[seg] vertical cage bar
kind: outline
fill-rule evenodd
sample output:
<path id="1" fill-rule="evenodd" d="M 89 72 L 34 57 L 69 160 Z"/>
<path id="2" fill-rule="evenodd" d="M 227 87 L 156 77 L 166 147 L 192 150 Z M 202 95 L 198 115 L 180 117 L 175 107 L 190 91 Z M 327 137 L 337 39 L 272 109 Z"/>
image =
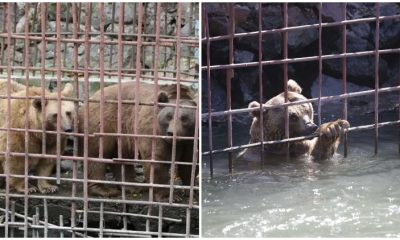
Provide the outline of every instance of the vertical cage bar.
<path id="1" fill-rule="evenodd" d="M 43 199 L 43 203 L 44 215 L 44 238 L 47 238 L 48 236 L 48 214 L 47 199 Z"/>
<path id="2" fill-rule="evenodd" d="M 318 126 L 320 126 L 322 121 L 321 107 L 322 87 L 322 39 L 322 12 L 323 4 L 319 2 L 318 20 L 319 18 L 318 39 L 318 71 L 318 103 L 317 101 L 318 109 Z M 320 149 L 318 151 L 320 154 Z"/>
<path id="3" fill-rule="evenodd" d="M 56 170 L 57 184 L 60 184 L 61 166 L 61 133 L 61 90 L 61 58 L 62 60 L 61 51 L 61 4 L 59 1 L 56 5 L 56 56 L 55 60 L 56 64 L 57 92 L 57 124 L 56 147 L 56 152 L 57 156 L 56 163 Z"/>
<path id="4" fill-rule="evenodd" d="M 38 41 L 34 41 L 34 55 L 33 66 L 37 66 L 38 56 L 38 45 L 37 47 Z M 38 13 L 39 3 L 34 3 L 34 7 L 33 22 L 32 26 L 35 27 L 36 25 L 37 17 Z M 34 70 L 32 74 L 34 77 L 36 74 L 36 70 Z"/>
<path id="5" fill-rule="evenodd" d="M 59 226 L 62 227 L 63 227 L 63 215 L 59 215 Z M 62 230 L 59 231 L 60 235 L 60 238 L 64 238 L 64 231 Z"/>
<path id="6" fill-rule="evenodd" d="M 288 63 L 284 63 L 283 66 L 283 73 L 284 89 L 284 93 L 285 103 L 289 102 L 288 101 L 288 85 L 287 87 L 288 79 Z M 286 31 L 284 32 L 283 33 L 283 57 L 284 59 L 288 59 L 288 32 Z M 290 135 L 289 132 L 289 113 L 288 108 L 289 107 L 285 106 L 285 114 L 284 118 L 285 126 L 285 139 L 288 139 Z M 288 3 L 283 3 L 283 27 L 286 28 L 288 27 Z M 286 146 L 285 151 L 286 149 L 286 159 L 290 159 L 290 144 L 289 142 L 285 144 Z"/>
<path id="7" fill-rule="evenodd" d="M 139 1 L 138 6 L 138 24 L 137 41 L 136 62 L 136 73 L 135 92 L 135 96 L 139 96 L 140 92 L 140 85 L 141 67 L 141 63 L 140 58 L 141 60 L 142 39 L 142 29 L 143 5 Z M 134 113 L 134 119 L 138 119 L 139 102 L 139 98 L 135 98 Z M 139 158 L 138 146 L 135 143 L 134 150 L 134 158 L 137 159 Z M 134 121 L 134 134 L 138 134 L 138 121 Z M 138 143 L 138 137 L 134 137 L 134 141 Z"/>
<path id="8" fill-rule="evenodd" d="M 213 153 L 212 122 L 212 118 L 211 111 L 212 113 L 211 96 L 212 92 L 211 87 L 211 81 L 210 56 L 210 40 L 208 20 L 208 15 L 206 6 L 204 4 L 203 9 L 203 18 L 205 22 L 205 30 L 206 40 L 207 62 L 207 76 L 208 94 L 207 92 L 208 97 L 207 101 L 208 105 L 208 127 L 209 153 L 210 151 L 209 157 L 210 177 L 213 178 Z"/>
<path id="9" fill-rule="evenodd" d="M 260 113 L 260 122 L 262 123 L 264 122 L 263 105 L 263 71 L 262 60 L 263 56 L 262 41 L 263 37 L 261 31 L 262 33 L 262 3 L 260 2 L 258 8 L 259 6 L 258 13 L 258 26 L 259 24 L 258 33 L 258 48 L 259 60 L 258 58 L 259 63 L 258 67 L 259 67 L 259 93 Z M 260 130 L 261 143 L 260 154 L 260 164 L 262 169 L 264 166 L 264 124 L 260 124 L 261 129 Z"/>
<path id="10" fill-rule="evenodd" d="M 39 226 L 37 225 L 39 225 L 40 215 L 39 207 L 36 207 L 35 210 L 35 214 L 36 212 L 35 217 L 36 217 L 35 221 L 35 225 Z M 35 230 L 35 237 L 38 238 L 39 238 L 39 229 L 35 228 L 37 229 L 33 229 Z"/>
<path id="11" fill-rule="evenodd" d="M 99 237 L 101 238 L 105 237 L 103 236 L 104 222 L 104 202 L 100 202 L 100 212 L 99 227 L 100 231 L 99 229 Z"/>
<path id="12" fill-rule="evenodd" d="M 46 30 L 46 5 L 45 3 L 41 3 L 41 110 L 42 108 L 41 115 L 42 119 L 46 119 L 46 110 L 44 106 L 45 106 L 45 99 L 46 77 L 46 34 L 45 36 Z M 47 152 L 46 147 L 47 135 L 45 131 L 43 131 L 42 134 L 42 154 L 44 154 Z M 42 129 L 46 129 L 45 121 L 42 121 Z"/>
<path id="13" fill-rule="evenodd" d="M 162 226 L 163 210 L 163 206 L 159 205 L 158 208 L 159 208 L 158 221 L 158 237 L 161 238 L 162 236 Z"/>
<path id="14" fill-rule="evenodd" d="M 174 116 L 174 127 L 173 136 L 171 160 L 170 171 L 170 184 L 169 203 L 173 203 L 173 194 L 175 182 L 174 181 L 175 172 L 176 164 L 175 164 L 177 153 L 176 155 L 177 142 L 176 144 L 177 129 L 176 125 L 179 114 L 180 106 L 180 93 L 181 81 L 180 83 L 181 78 L 180 74 L 181 66 L 180 68 L 181 52 L 181 35 L 182 13 L 182 3 L 179 2 L 178 5 L 177 25 L 176 38 L 176 65 L 175 63 L 176 69 L 176 85 L 177 87 L 176 100 Z"/>
<path id="15" fill-rule="evenodd" d="M 347 58 L 344 56 L 342 59 L 342 93 L 345 94 L 347 93 Z M 347 39 L 346 35 L 347 29 L 347 25 L 344 23 L 342 26 L 342 53 L 345 54 L 347 53 L 347 43 L 346 39 Z M 347 157 L 348 151 L 348 146 L 347 142 L 348 136 L 347 132 L 346 132 L 343 137 L 344 155 L 344 157 Z M 343 117 L 346 121 L 347 119 L 347 98 L 346 96 L 343 100 Z M 342 3 L 342 15 L 343 21 L 346 21 L 347 5 L 347 3 Z"/>
<path id="16" fill-rule="evenodd" d="M 157 3 L 156 12 L 156 30 L 155 47 L 154 52 L 155 50 L 154 61 L 154 97 L 153 102 L 154 100 L 153 111 L 153 119 L 156 119 L 158 107 L 156 103 L 158 102 L 158 69 L 157 65 L 159 60 L 159 55 L 160 33 L 160 27 L 161 7 L 161 3 Z M 155 161 L 156 140 L 155 138 L 152 138 L 152 145 L 151 150 L 152 148 L 151 159 Z M 154 166 L 152 163 L 150 166 L 150 183 L 153 184 L 154 182 Z M 149 191 L 149 201 L 152 202 L 154 201 L 154 188 L 150 186 Z M 154 120 L 152 124 L 153 124 L 153 129 L 152 133 L 153 135 L 157 135 L 157 121 Z M 145 224 L 149 224 L 149 219 L 147 219 Z"/>
<path id="17" fill-rule="evenodd" d="M 18 7 L 17 3 L 14 3 L 13 9 L 14 11 L 14 20 L 13 18 L 14 23 L 16 23 L 17 21 L 17 7 Z M 13 55 L 12 57 L 13 65 L 16 65 L 15 57 L 16 55 L 16 48 L 14 47 L 13 50 Z M 12 38 L 13 46 L 15 46 L 16 46 L 17 40 L 14 38 Z M 14 24 L 13 29 L 13 33 L 16 33 L 16 24 L 15 24 Z M 14 69 L 11 70 L 12 74 L 14 74 Z M 10 44 L 9 46 L 11 46 Z"/>
<path id="18" fill-rule="evenodd" d="M 193 206 L 194 193 L 194 189 L 196 175 L 196 171 L 198 160 L 198 148 L 199 128 L 199 111 L 200 111 L 198 106 L 197 104 L 196 112 L 195 125 L 195 129 L 193 149 L 192 161 L 191 180 L 190 184 L 189 203 L 189 208 L 191 209 Z M 199 102 L 199 101 L 200 100 L 196 101 Z"/>
<path id="19" fill-rule="evenodd" d="M 71 3 L 72 5 L 73 30 L 72 37 L 74 39 L 78 39 L 78 33 L 79 29 L 78 20 L 78 9 L 76 3 Z M 78 70 L 78 44 L 75 43 L 73 47 L 73 68 L 75 71 Z M 71 228 L 74 228 L 76 223 L 76 203 L 73 201 L 71 204 Z M 79 89 L 78 74 L 74 74 L 74 83 L 75 95 L 76 99 L 79 99 Z M 72 160 L 72 176 L 73 180 L 77 179 L 77 162 Z M 74 150 L 73 155 L 76 156 L 78 155 L 78 137 L 74 135 Z M 76 197 L 77 185 L 74 180 L 72 183 L 72 191 L 71 193 L 72 197 Z M 74 133 L 78 133 L 78 121 L 79 120 L 75 119 L 74 124 Z M 79 106 L 79 102 L 74 102 L 74 108 L 77 110 Z M 75 237 L 75 233 L 76 232 L 72 231 L 72 237 Z"/>
<path id="20" fill-rule="evenodd" d="M 189 238 L 190 236 L 190 226 L 191 214 L 191 210 L 190 208 L 186 208 L 186 238 Z"/>
<path id="21" fill-rule="evenodd" d="M 2 11 L 3 9 L 4 14 L 2 14 L 2 33 L 6 33 L 8 28 L 7 27 L 6 22 L 7 24 L 6 16 L 8 15 L 7 6 L 8 6 L 7 4 L 3 4 L 2 7 Z M 2 36 L 1 40 L 0 51 L 0 63 L 3 67 L 4 63 L 4 59 L 5 53 L 4 55 L 5 44 L 5 40 Z M 0 71 L 0 73 L 3 73 L 3 68 L 1 68 Z"/>
<path id="22" fill-rule="evenodd" d="M 88 147 L 89 141 L 88 143 L 89 115 L 89 107 L 88 103 L 89 99 L 89 75 L 88 71 L 89 67 L 89 59 L 90 57 L 88 49 L 89 49 L 89 43 L 90 21 L 90 3 L 86 3 L 85 29 L 84 38 L 84 53 L 85 51 L 84 60 L 84 88 L 83 95 L 85 108 L 84 117 L 84 141 L 83 148 L 84 146 L 83 176 L 84 180 L 83 191 L 84 202 L 83 207 L 84 211 L 83 218 L 83 228 L 86 230 L 88 226 L 87 227 L 88 203 L 88 163 Z M 84 233 L 85 238 L 87 235 L 87 230 Z"/>
<path id="23" fill-rule="evenodd" d="M 11 92 L 11 73 L 12 75 L 11 68 L 11 48 L 7 47 L 7 109 L 6 124 L 7 128 L 6 151 L 5 159 L 6 163 L 10 160 L 10 152 L 11 152 L 9 139 L 11 134 L 10 130 L 11 124 L 11 98 L 10 100 Z M 5 217 L 5 238 L 9 237 L 9 213 L 10 195 L 9 197 L 10 189 L 9 181 L 10 179 L 10 172 L 8 167 L 5 168 L 6 178 L 6 195 L 5 199 L 6 207 L 5 205 L 6 210 Z M 11 25 L 11 3 L 7 3 L 7 46 L 12 46 L 11 45 L 11 32 L 12 34 Z"/>
<path id="24" fill-rule="evenodd" d="M 380 3 L 376 3 L 375 6 L 375 14 L 376 20 L 375 25 L 376 23 L 375 34 L 375 82 L 374 103 L 374 119 L 375 141 L 375 146 L 374 150 L 375 156 L 378 152 L 378 135 L 379 113 L 379 43 L 380 25 L 379 21 L 380 11 Z"/>
<path id="25" fill-rule="evenodd" d="M 233 147 L 232 136 L 232 114 L 230 113 L 231 107 L 231 83 L 234 77 L 234 72 L 233 68 L 228 68 L 226 71 L 226 85 L 227 107 L 228 112 L 227 121 L 227 144 L 229 147 Z M 235 24 L 235 20 L 234 3 L 228 3 L 229 14 L 228 33 L 230 37 L 228 41 L 229 43 L 229 50 L 228 63 L 233 65 L 234 61 L 234 42 Z M 228 152 L 229 170 L 230 175 L 233 173 L 232 158 L 232 152 Z"/>
<path id="26" fill-rule="evenodd" d="M 118 46 L 117 44 L 118 66 L 117 70 L 118 76 L 118 94 L 117 117 L 117 130 L 118 134 L 122 134 L 122 80 L 123 50 L 122 37 L 123 31 L 124 15 L 124 11 L 125 3 L 121 2 L 120 5 L 118 32 Z M 121 136 L 117 136 L 118 158 L 122 158 L 122 140 Z M 121 181 L 125 183 L 125 164 L 121 164 Z M 126 199 L 126 190 L 124 185 L 121 185 L 121 190 L 122 200 Z M 123 229 L 127 229 L 127 221 L 126 216 L 125 214 L 122 215 L 123 223 Z M 122 204 L 123 212 L 124 213 L 126 212 L 126 203 Z M 136 118 L 135 121 L 136 123 Z"/>
<path id="27" fill-rule="evenodd" d="M 15 201 L 12 201 L 11 204 L 11 219 L 10 219 L 13 224 L 15 221 Z M 10 232 L 10 237 L 12 238 L 14 237 L 15 229 L 14 227 L 11 227 Z"/>
<path id="28" fill-rule="evenodd" d="M 114 56 L 113 51 L 114 45 L 110 45 L 110 51 L 109 64 L 109 68 L 113 68 L 113 64 L 112 60 L 113 54 Z M 114 3 L 116 2 L 112 3 L 112 19 L 115 19 L 115 9 L 116 3 Z M 111 32 L 114 33 L 114 28 L 115 24 L 113 20 L 111 23 Z"/>
<path id="29" fill-rule="evenodd" d="M 25 91 L 26 96 L 25 101 L 25 107 L 26 107 L 24 127 L 25 129 L 25 143 L 24 149 L 25 147 L 24 168 L 24 187 L 25 185 L 24 194 L 24 215 L 27 216 L 28 214 L 28 209 L 29 201 L 28 203 L 29 185 L 29 179 L 28 175 L 29 169 L 28 170 L 29 162 L 28 163 L 29 157 L 28 158 L 29 149 L 29 139 L 30 135 L 28 131 L 29 129 L 29 119 L 30 111 L 29 104 L 30 106 L 30 101 L 28 97 L 28 87 Z M 28 4 L 25 4 L 25 27 L 24 31 L 25 43 L 25 82 L 25 86 L 29 86 L 29 42 L 28 34 L 29 30 L 28 16 L 29 10 Z M 28 223 L 27 218 L 24 218 L 24 228 L 26 228 L 25 232 L 27 232 Z"/>

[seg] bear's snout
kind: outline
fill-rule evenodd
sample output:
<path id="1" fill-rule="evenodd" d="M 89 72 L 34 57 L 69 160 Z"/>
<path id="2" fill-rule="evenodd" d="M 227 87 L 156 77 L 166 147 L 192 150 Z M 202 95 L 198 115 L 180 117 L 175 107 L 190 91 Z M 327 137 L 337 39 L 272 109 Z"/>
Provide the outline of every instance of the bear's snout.
<path id="1" fill-rule="evenodd" d="M 64 127 L 64 132 L 65 132 L 69 133 L 73 131 L 72 127 L 71 126 L 68 126 Z"/>
<path id="2" fill-rule="evenodd" d="M 308 136 L 308 134 L 312 134 L 313 133 L 317 130 L 318 126 L 314 123 L 313 122 L 309 122 L 307 123 L 306 124 L 305 132 Z"/>

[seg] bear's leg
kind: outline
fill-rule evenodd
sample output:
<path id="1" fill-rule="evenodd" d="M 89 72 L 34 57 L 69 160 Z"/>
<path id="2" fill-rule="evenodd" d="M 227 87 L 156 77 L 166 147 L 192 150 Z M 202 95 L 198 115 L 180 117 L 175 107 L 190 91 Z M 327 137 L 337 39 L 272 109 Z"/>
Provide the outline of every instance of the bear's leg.
<path id="1" fill-rule="evenodd" d="M 107 197 L 117 196 L 120 195 L 120 192 L 116 186 L 110 187 L 100 183 L 89 183 L 89 192 L 94 195 L 98 196 Z M 107 165 L 104 163 L 89 161 L 89 179 L 94 180 L 105 180 L 106 173 L 106 169 Z"/>
<path id="2" fill-rule="evenodd" d="M 333 122 L 329 122 L 321 125 L 317 131 L 321 134 L 316 140 L 315 144 L 312 147 L 311 154 L 315 160 L 321 160 L 328 159 L 332 157 L 336 151 L 339 144 L 339 140 L 341 135 L 347 131 L 350 126 L 349 121 L 339 119 Z"/>
<path id="3" fill-rule="evenodd" d="M 125 182 L 134 182 L 135 180 L 136 174 L 134 166 L 130 164 L 125 164 Z M 121 165 L 117 164 L 112 165 L 112 169 L 114 176 L 118 181 L 122 181 L 122 176 Z M 142 188 L 141 187 L 133 186 L 126 186 L 125 189 L 131 194 L 137 194 L 141 192 L 142 190 Z"/>
<path id="4" fill-rule="evenodd" d="M 42 176 L 46 177 L 51 176 L 51 175 L 56 164 L 55 161 L 57 160 L 53 159 L 40 159 L 36 167 L 36 171 L 38 175 L 38 176 Z M 39 179 L 38 182 L 38 187 L 40 192 L 44 194 L 57 192 L 58 188 L 58 187 L 49 183 L 48 180 L 44 179 Z"/>
<path id="5" fill-rule="evenodd" d="M 190 186 L 191 182 L 191 178 L 192 170 L 193 165 L 178 165 L 178 174 L 182 181 L 183 185 L 188 186 Z M 185 146 L 185 148 L 183 150 L 182 156 L 180 161 L 183 162 L 191 163 L 193 159 L 193 145 L 189 144 L 191 145 Z M 198 174 L 198 167 L 196 166 L 194 177 Z"/>
<path id="6" fill-rule="evenodd" d="M 153 183 L 156 184 L 169 184 L 170 176 L 170 165 L 168 164 L 155 164 L 157 163 L 153 164 L 154 172 L 154 179 Z M 159 202 L 168 202 L 169 200 L 169 191 L 171 191 L 167 188 L 155 188 L 154 191 L 154 201 Z M 145 171 L 145 177 L 147 182 L 150 182 L 150 176 L 151 164 L 145 164 L 147 165 Z M 180 200 L 178 199 L 173 199 L 176 200 Z"/>
<path id="7" fill-rule="evenodd" d="M 23 163 L 25 162 L 23 157 L 9 157 L 8 161 L 6 161 L 5 169 L 6 168 L 7 168 L 9 173 L 11 174 L 18 175 L 24 175 L 25 164 Z M 22 193 L 26 190 L 25 189 L 24 179 L 20 178 L 10 177 L 9 180 L 9 185 L 17 191 Z M 32 186 L 33 187 L 28 187 L 28 191 L 31 193 L 37 191 L 37 188 Z"/>
<path id="8" fill-rule="evenodd" d="M 88 185 L 90 194 L 103 197 L 109 197 L 116 196 L 120 195 L 120 191 L 118 189 L 115 185 L 109 186 L 104 185 L 106 184 L 96 183 L 89 183 Z M 88 178 L 91 180 L 106 180 L 107 165 L 108 164 L 89 160 L 88 165 Z M 116 141 L 114 137 L 103 137 L 103 158 L 108 159 L 112 159 L 116 151 L 115 143 Z M 94 144 L 88 144 L 88 156 L 96 158 L 99 157 L 99 146 L 100 138 L 96 138 L 88 140 Z"/>

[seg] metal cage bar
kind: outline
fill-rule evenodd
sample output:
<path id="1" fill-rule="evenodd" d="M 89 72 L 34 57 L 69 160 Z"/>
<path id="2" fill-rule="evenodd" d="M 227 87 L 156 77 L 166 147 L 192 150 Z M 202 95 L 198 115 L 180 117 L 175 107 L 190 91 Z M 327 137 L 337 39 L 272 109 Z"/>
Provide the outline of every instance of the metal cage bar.
<path id="1" fill-rule="evenodd" d="M 229 173 L 231 171 L 231 154 L 236 151 L 252 147 L 264 149 L 264 145 L 282 143 L 287 143 L 288 147 L 290 142 L 313 138 L 319 135 L 313 134 L 308 136 L 289 138 L 288 114 L 287 110 L 289 106 L 307 103 L 316 103 L 318 115 L 318 124 L 321 125 L 321 104 L 337 100 L 342 100 L 342 119 L 348 120 L 348 99 L 363 96 L 374 96 L 374 120 L 373 124 L 350 127 L 344 136 L 344 157 L 348 156 L 348 134 L 353 131 L 359 131 L 369 129 L 374 129 L 375 155 L 378 151 L 379 127 L 398 125 L 399 121 L 393 121 L 379 122 L 379 95 L 385 93 L 396 93 L 400 90 L 400 86 L 380 87 L 379 78 L 379 58 L 384 55 L 400 53 L 400 49 L 396 48 L 380 49 L 379 43 L 380 39 L 380 25 L 382 21 L 400 19 L 400 15 L 380 16 L 380 3 L 375 4 L 375 17 L 361 17 L 354 19 L 347 19 L 347 3 L 340 4 L 342 19 L 331 22 L 323 22 L 322 17 L 323 3 L 318 3 L 317 23 L 294 26 L 288 26 L 288 3 L 281 3 L 282 15 L 282 27 L 263 30 L 262 14 L 264 14 L 261 3 L 255 7 L 259 18 L 252 18 L 258 20 L 258 30 L 234 32 L 235 22 L 232 13 L 235 5 L 220 3 L 219 14 L 226 17 L 228 31 L 210 36 L 209 15 L 207 7 L 203 4 L 203 35 L 201 41 L 205 49 L 203 53 L 207 64 L 201 67 L 207 78 L 208 91 L 206 98 L 208 102 L 208 110 L 202 113 L 201 117 L 207 123 L 208 141 L 208 150 L 203 150 L 202 155 L 209 157 L 210 177 L 214 177 L 214 155 L 224 153 L 228 156 Z M 271 141 L 264 141 L 264 131 L 261 127 L 261 141 L 257 143 L 245 144 L 233 146 L 231 136 L 228 130 L 228 145 L 217 149 L 213 144 L 213 120 L 217 117 L 226 117 L 229 129 L 232 123 L 232 116 L 244 113 L 248 113 L 259 109 L 261 122 L 263 122 L 263 111 L 275 108 L 285 108 L 285 135 L 284 139 Z M 263 74 L 263 67 L 272 65 L 283 65 L 283 75 L 285 103 L 275 106 L 264 106 L 249 108 L 238 108 L 232 109 L 230 105 L 231 101 L 229 93 L 232 87 L 228 81 L 237 69 L 244 70 L 248 68 L 258 67 L 259 102 L 262 103 L 264 99 Z M 310 99 L 293 102 L 288 102 L 287 96 L 288 64 L 310 62 L 318 60 L 318 96 Z M 230 58 L 211 65 L 213 54 L 210 50 L 212 44 L 218 41 L 226 41 L 230 52 L 235 51 L 234 39 L 250 39 L 250 37 L 258 37 L 258 60 L 253 59 L 247 62 L 232 62 Z M 347 58 L 368 57 L 375 58 L 375 74 L 374 89 L 354 92 L 348 92 L 347 81 Z M 295 31 L 304 31 L 316 28 L 318 32 L 318 54 L 305 57 L 288 57 L 288 34 Z M 347 48 L 347 38 L 346 33 L 349 25 L 362 23 L 375 23 L 375 49 L 353 52 L 349 52 Z M 322 86 L 323 80 L 322 73 L 324 60 L 341 60 L 341 70 L 342 94 L 329 96 L 322 96 Z M 221 70 L 227 71 L 226 91 L 228 104 L 225 110 L 213 111 L 211 96 L 213 92 L 211 85 L 212 80 L 212 73 Z M 282 55 L 281 59 L 266 60 L 262 53 L 263 43 L 263 37 L 278 33 L 282 34 Z M 323 30 L 332 27 L 340 27 L 342 50 L 338 53 L 323 53 L 322 36 Z M 261 150 L 261 160 L 265 152 Z"/>
<path id="2" fill-rule="evenodd" d="M 195 27 L 195 21 L 199 21 L 199 3 L 32 3 L 24 4 L 2 3 L 0 9 L 0 80 L 5 82 L 4 89 L 0 89 L 0 107 L 5 106 L 4 123 L 0 125 L 0 136 L 5 138 L 4 147 L 0 149 L 0 160 L 22 159 L 23 172 L 0 171 L 0 179 L 5 181 L 0 210 L 5 216 L 0 228 L 7 237 L 198 237 L 199 187 L 196 182 L 199 156 L 198 146 L 199 132 L 199 106 L 183 103 L 182 87 L 193 93 L 192 101 L 198 103 L 199 69 L 194 62 L 196 58 L 194 51 L 200 47 Z M 15 127 L 12 122 L 12 103 L 21 101 L 27 105 L 39 100 L 42 110 L 39 115 L 43 119 L 47 118 L 46 104 L 54 102 L 57 115 L 53 129 L 48 129 L 44 120 L 38 128 L 33 128 L 29 117 L 34 109 L 30 107 L 22 119 L 23 125 Z M 136 120 L 131 131 L 124 129 L 126 109 L 137 120 L 141 109 L 150 107 L 153 113 L 152 132 L 142 133 Z M 174 135 L 168 136 L 158 130 L 158 110 L 165 108 L 174 108 Z M 176 130 L 180 111 L 193 110 L 193 135 L 183 136 Z M 129 90 L 136 96 L 140 96 L 142 83 L 154 85 L 154 98 L 144 102 L 139 97 L 130 99 L 124 97 L 125 83 L 135 82 Z M 63 109 L 66 102 L 72 103 L 77 111 L 72 132 L 63 132 Z M 54 163 L 55 173 L 49 176 L 42 176 L 30 166 L 32 159 L 46 159 Z M 159 173 L 153 169 L 149 180 L 140 166 L 148 164 L 168 166 L 168 182 L 158 182 L 154 180 Z M 137 142 L 142 139 L 152 142 L 151 157 L 142 157 L 137 143 L 130 154 L 125 154 L 126 148 L 124 141 Z M 92 179 L 90 173 L 95 164 L 103 164 L 112 169 L 119 168 L 120 180 L 113 171 L 114 179 L 106 174 L 103 179 Z M 122 190 L 118 196 L 112 197 L 103 196 L 95 197 L 90 191 L 92 184 L 105 185 Z M 59 192 L 39 194 L 30 191 L 30 187 L 40 181 L 50 181 L 57 184 Z M 167 85 L 176 86 L 176 101 L 158 103 L 158 93 Z M 157 158 L 155 151 L 160 141 L 171 141 L 172 156 Z M 110 106 L 116 109 L 117 128 L 115 132 L 109 132 L 106 109 Z M 183 159 L 180 154 L 181 141 L 193 143 L 190 156 Z M 25 150 L 14 150 L 9 140 L 15 135 L 25 136 L 21 142 Z M 119 139 L 115 155 L 109 156 L 105 154 L 110 138 Z M 165 190 L 170 193 L 168 202 L 156 200 L 152 189 Z M 107 86 L 117 84 L 118 97 L 108 99 Z M 16 191 L 10 183 L 10 179 L 22 181 L 25 188 L 22 192 Z M 41 136 L 40 150 L 31 152 L 33 136 Z M 88 129 L 95 114 L 99 116 L 99 128 L 94 132 Z M 182 166 L 188 169 L 189 183 L 182 182 L 179 170 Z M 73 84 L 74 94 L 63 96 L 63 86 L 68 83 Z M 24 93 L 14 95 L 13 83 L 25 86 Z M 129 170 L 134 168 L 139 177 L 132 181 Z M 127 191 L 131 188 L 145 189 L 136 195 Z M 94 114 L 87 106 L 99 105 L 98 112 Z M 94 145 L 99 149 L 98 154 L 94 155 L 89 151 Z M 32 96 L 29 90 L 35 87 L 40 94 Z M 90 97 L 98 90 L 100 97 L 96 100 Z M 78 121 L 78 110 L 82 111 L 82 122 Z M 52 210 L 62 206 L 62 214 Z M 54 140 L 54 151 L 49 142 Z M 68 142 L 64 150 L 63 140 Z M 182 199 L 174 199 L 178 194 Z"/>

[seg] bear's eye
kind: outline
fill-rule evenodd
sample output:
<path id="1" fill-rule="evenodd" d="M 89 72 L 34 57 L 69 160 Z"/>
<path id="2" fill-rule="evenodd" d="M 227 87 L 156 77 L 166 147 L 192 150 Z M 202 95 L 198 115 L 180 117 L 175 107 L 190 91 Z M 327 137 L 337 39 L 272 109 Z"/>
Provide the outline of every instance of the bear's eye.
<path id="1" fill-rule="evenodd" d="M 183 122 L 187 122 L 188 120 L 188 116 L 184 115 L 182 116 L 181 117 L 181 121 Z"/>
<path id="2" fill-rule="evenodd" d="M 297 115 L 290 115 L 290 121 L 298 121 L 298 119 L 299 119 Z"/>
<path id="3" fill-rule="evenodd" d="M 52 116 L 52 118 L 56 119 L 57 117 L 57 113 L 54 113 Z"/>
<path id="4" fill-rule="evenodd" d="M 172 112 L 168 113 L 166 117 L 167 117 L 168 120 L 171 120 L 173 117 L 172 113 L 170 113 Z"/>
<path id="5" fill-rule="evenodd" d="M 69 111 L 67 111 L 66 114 L 70 119 L 72 115 L 73 114 Z"/>

